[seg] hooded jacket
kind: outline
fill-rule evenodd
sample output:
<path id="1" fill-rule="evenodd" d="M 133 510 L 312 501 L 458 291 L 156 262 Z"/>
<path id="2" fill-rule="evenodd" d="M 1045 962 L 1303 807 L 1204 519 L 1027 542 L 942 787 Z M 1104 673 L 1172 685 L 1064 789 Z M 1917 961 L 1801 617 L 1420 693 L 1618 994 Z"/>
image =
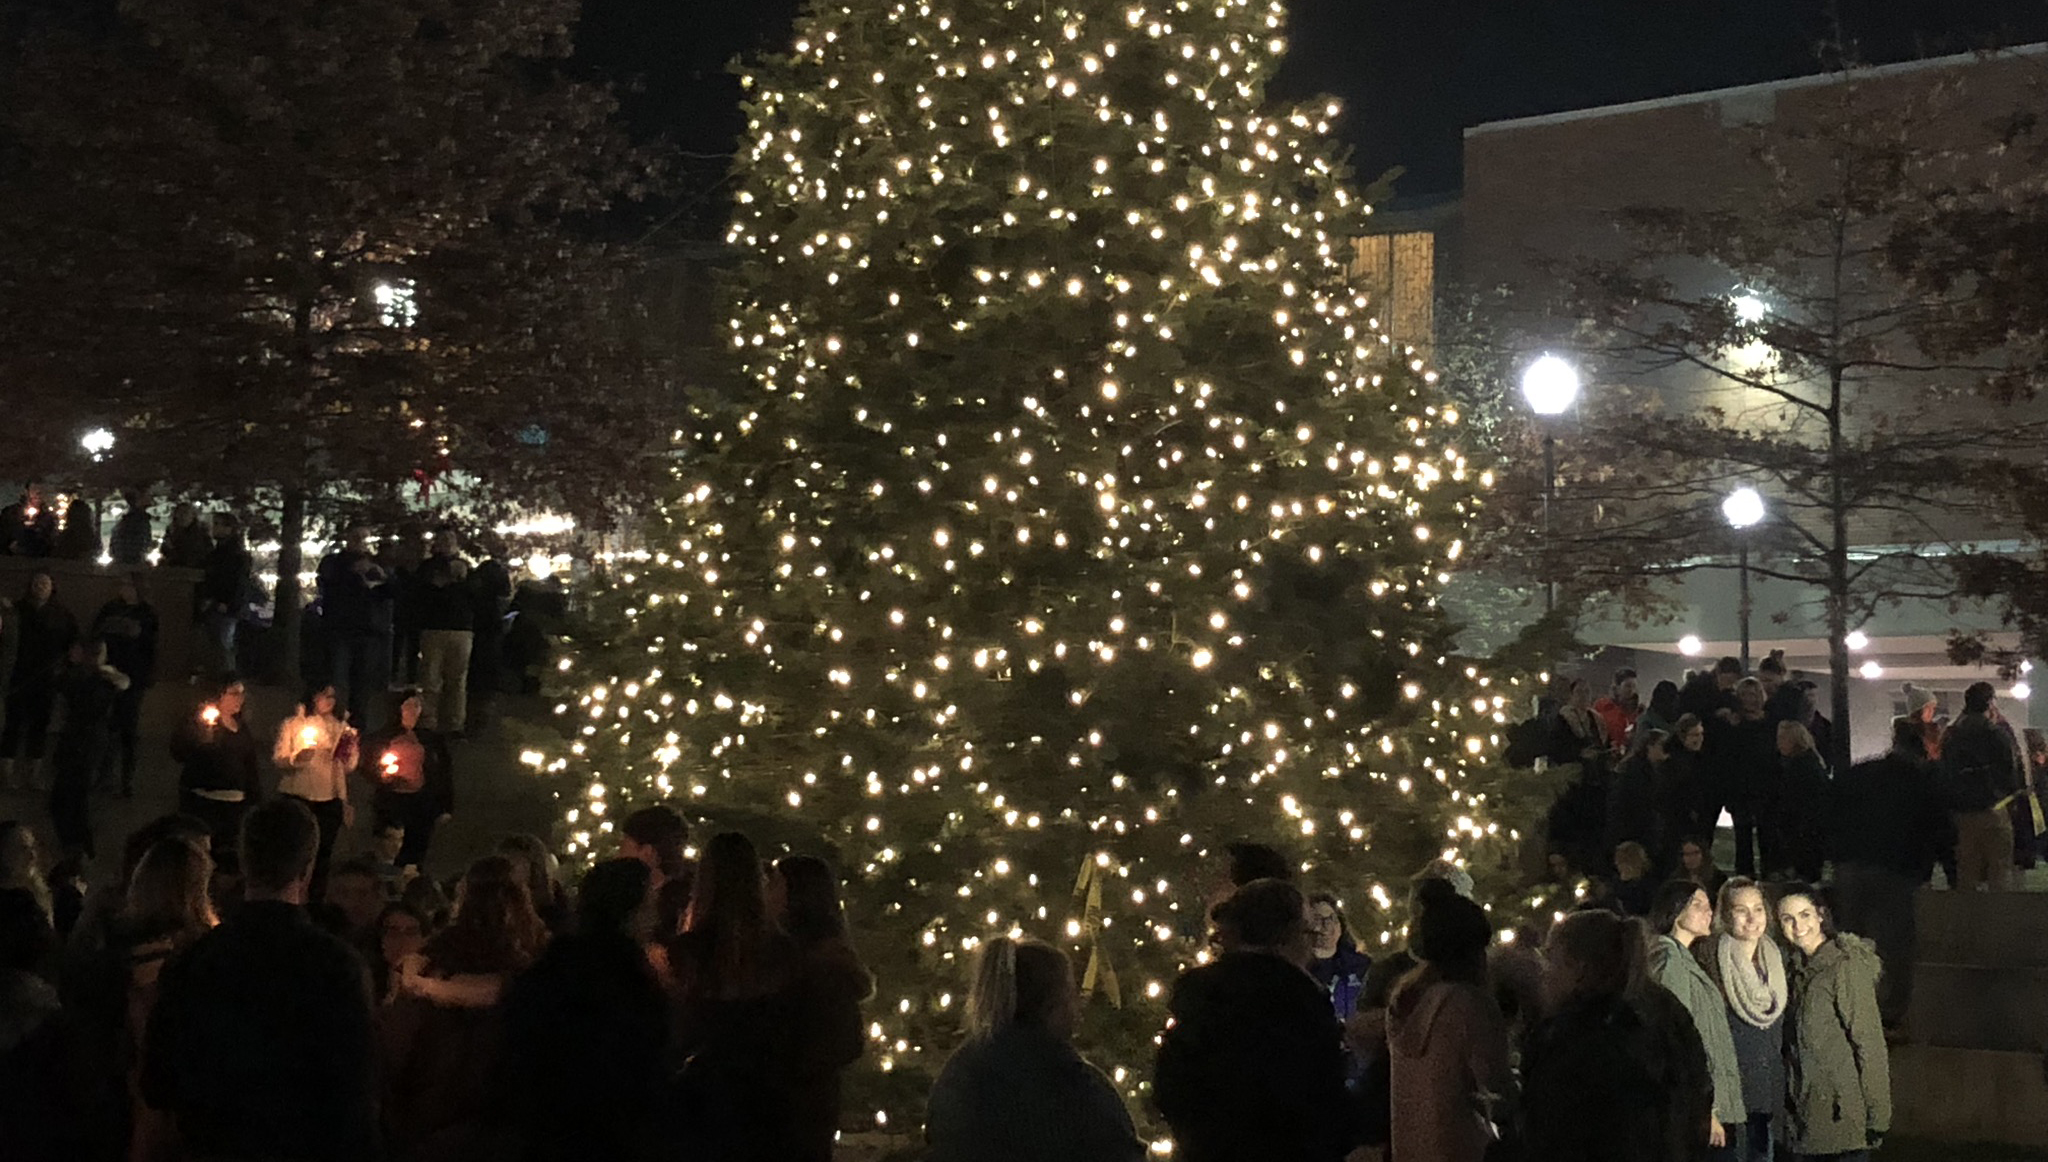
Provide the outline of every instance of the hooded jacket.
<path id="1" fill-rule="evenodd" d="M 1511 1086 L 1506 1024 L 1491 994 L 1476 984 L 1437 981 L 1421 986 L 1417 996 L 1398 995 L 1387 1017 L 1392 1079 L 1392 1156 L 1453 1162 L 1482 1162 L 1493 1136 L 1488 1127 L 1494 1105 Z"/>
<path id="2" fill-rule="evenodd" d="M 1704 1046 L 1713 1087 L 1713 1115 L 1726 1126 L 1744 1123 L 1748 1113 L 1725 999 L 1719 987 L 1688 950 L 1670 935 L 1659 935 L 1650 948 L 1648 961 L 1651 977 L 1675 997 L 1688 1011 Z"/>
<path id="3" fill-rule="evenodd" d="M 1846 933 L 1830 939 L 1809 958 L 1792 953 L 1789 969 L 1791 992 L 1787 1039 L 1788 1088 L 1785 1130 L 1788 1144 L 1800 1154 L 1829 1155 L 1867 1149 L 1872 1139 L 1890 1129 L 1892 1110 L 1888 1057 L 1875 991 L 1881 965 L 1872 943 Z"/>

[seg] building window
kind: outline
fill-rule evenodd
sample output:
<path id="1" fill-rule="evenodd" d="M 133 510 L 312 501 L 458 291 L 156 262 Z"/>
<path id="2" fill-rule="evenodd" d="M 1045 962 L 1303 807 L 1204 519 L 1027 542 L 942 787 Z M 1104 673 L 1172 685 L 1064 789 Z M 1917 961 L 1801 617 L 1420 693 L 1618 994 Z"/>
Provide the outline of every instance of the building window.
<path id="1" fill-rule="evenodd" d="M 418 315 L 414 283 L 408 279 L 377 282 L 373 288 L 373 296 L 378 312 L 379 321 L 386 326 L 405 330 L 416 324 Z"/>
<path id="2" fill-rule="evenodd" d="M 1434 324 L 1436 240 L 1433 232 L 1417 231 L 1356 238 L 1353 275 L 1370 297 L 1381 327 L 1397 344 L 1413 346 L 1427 356 L 1433 350 Z"/>

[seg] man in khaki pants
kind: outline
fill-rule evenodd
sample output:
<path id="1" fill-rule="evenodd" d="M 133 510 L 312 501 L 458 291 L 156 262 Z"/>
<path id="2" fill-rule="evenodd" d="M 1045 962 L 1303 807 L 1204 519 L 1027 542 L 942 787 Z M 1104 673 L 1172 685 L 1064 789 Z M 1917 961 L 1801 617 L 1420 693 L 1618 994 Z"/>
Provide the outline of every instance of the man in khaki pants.
<path id="1" fill-rule="evenodd" d="M 466 720 L 468 667 L 473 644 L 474 606 L 470 593 L 468 564 L 458 555 L 456 534 L 444 528 L 434 535 L 431 554 L 419 567 L 416 578 L 421 623 L 419 675 L 423 702 L 420 726 L 453 735 L 462 733 Z"/>
<path id="2" fill-rule="evenodd" d="M 1957 833 L 1957 890 L 1974 891 L 1980 884 L 1995 892 L 2009 889 L 2012 872 L 2014 833 L 2003 804 L 2022 784 L 2019 756 L 2007 729 L 1994 718 L 1994 687 L 1988 682 L 1977 682 L 1965 690 L 1963 712 L 1942 740 L 1941 765 L 1943 789 Z"/>

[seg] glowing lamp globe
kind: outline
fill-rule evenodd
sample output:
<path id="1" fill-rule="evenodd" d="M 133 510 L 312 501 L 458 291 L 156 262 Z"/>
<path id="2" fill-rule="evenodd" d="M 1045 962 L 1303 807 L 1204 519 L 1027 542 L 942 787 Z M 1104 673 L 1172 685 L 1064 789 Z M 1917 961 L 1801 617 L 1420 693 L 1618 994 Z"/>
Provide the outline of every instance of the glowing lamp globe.
<path id="1" fill-rule="evenodd" d="M 1741 293 L 1732 297 L 1730 302 L 1738 320 L 1746 324 L 1755 324 L 1761 322 L 1768 314 L 1768 305 L 1763 299 L 1752 293 Z"/>
<path id="2" fill-rule="evenodd" d="M 1754 488 L 1743 487 L 1730 494 L 1722 503 L 1722 512 L 1729 525 L 1738 530 L 1750 528 L 1763 520 L 1766 511 L 1763 499 Z"/>
<path id="3" fill-rule="evenodd" d="M 1704 650 L 1704 642 L 1696 635 L 1688 634 L 1680 638 L 1677 645 L 1681 654 L 1688 657 L 1698 656 Z"/>
<path id="4" fill-rule="evenodd" d="M 1568 410 L 1578 397 L 1581 387 L 1580 373 L 1570 362 L 1558 356 L 1546 354 L 1535 361 L 1524 371 L 1521 380 L 1521 390 L 1525 401 L 1533 412 L 1541 416 L 1557 416 Z"/>

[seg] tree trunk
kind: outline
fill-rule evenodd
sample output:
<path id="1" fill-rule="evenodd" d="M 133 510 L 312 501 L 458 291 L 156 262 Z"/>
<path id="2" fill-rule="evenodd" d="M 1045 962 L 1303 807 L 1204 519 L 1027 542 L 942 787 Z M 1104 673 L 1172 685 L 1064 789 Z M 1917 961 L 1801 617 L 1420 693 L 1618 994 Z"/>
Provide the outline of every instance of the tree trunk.
<path id="1" fill-rule="evenodd" d="M 304 487 L 292 486 L 284 491 L 277 563 L 277 581 L 274 593 L 274 631 L 279 637 L 280 678 L 291 688 L 301 685 L 301 634 L 303 603 L 299 575 L 302 568 L 308 497 Z"/>
<path id="2" fill-rule="evenodd" d="M 1830 529 L 1827 557 L 1826 606 L 1831 694 L 1830 716 L 1832 720 L 1831 742 L 1826 759 L 1837 776 L 1847 770 L 1852 752 L 1850 733 L 1850 658 L 1847 642 L 1850 597 L 1848 516 L 1843 473 L 1842 370 L 1837 366 L 1831 370 L 1833 406 L 1829 409 Z"/>

